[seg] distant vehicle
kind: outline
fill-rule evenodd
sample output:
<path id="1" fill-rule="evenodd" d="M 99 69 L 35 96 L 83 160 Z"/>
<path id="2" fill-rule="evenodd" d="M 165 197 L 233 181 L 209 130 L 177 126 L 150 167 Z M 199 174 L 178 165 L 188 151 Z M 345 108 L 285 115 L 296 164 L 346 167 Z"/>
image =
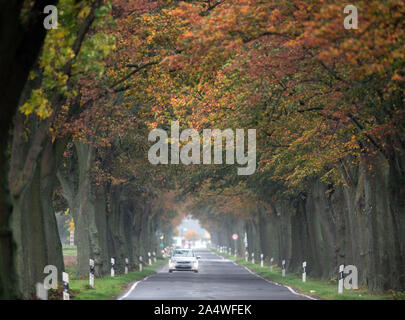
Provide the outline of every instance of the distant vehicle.
<path id="1" fill-rule="evenodd" d="M 169 272 L 171 273 L 176 270 L 177 271 L 193 271 L 198 274 L 199 263 L 198 265 L 198 259 L 200 259 L 200 256 L 196 256 L 193 250 L 189 249 L 175 249 L 173 252 L 171 257 L 169 261 Z"/>

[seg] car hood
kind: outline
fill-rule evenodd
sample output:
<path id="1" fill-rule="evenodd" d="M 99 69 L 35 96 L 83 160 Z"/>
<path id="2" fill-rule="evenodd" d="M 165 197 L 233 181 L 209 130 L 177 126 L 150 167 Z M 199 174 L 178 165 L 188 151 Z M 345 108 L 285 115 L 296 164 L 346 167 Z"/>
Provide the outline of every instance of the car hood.
<path id="1" fill-rule="evenodd" d="M 194 257 L 172 257 L 171 260 L 174 261 L 178 262 L 179 261 L 194 261 L 198 260 Z"/>

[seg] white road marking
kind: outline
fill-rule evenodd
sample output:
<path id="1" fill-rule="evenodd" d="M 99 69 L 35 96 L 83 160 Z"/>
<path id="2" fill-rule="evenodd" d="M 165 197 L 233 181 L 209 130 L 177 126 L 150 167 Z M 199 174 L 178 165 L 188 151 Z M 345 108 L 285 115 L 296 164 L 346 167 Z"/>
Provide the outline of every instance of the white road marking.
<path id="1" fill-rule="evenodd" d="M 140 282 L 147 280 L 150 277 L 148 276 L 146 277 L 145 278 L 134 283 L 125 295 L 124 295 L 117 299 L 120 300 L 122 300 L 126 298 L 128 295 L 132 293 L 132 292 Z"/>
<path id="2" fill-rule="evenodd" d="M 311 300 L 319 300 L 315 298 L 314 297 L 297 292 L 293 289 L 290 287 L 286 285 L 271 281 L 255 273 L 251 270 L 245 266 L 242 266 L 250 273 L 258 277 L 271 284 L 284 287 L 294 294 L 297 295 L 307 298 Z M 240 265 L 233 261 L 232 261 L 235 265 L 240 266 L 242 265 Z M 218 255 L 215 253 L 214 253 L 214 254 Z M 223 257 L 222 257 L 223 259 L 225 258 Z M 229 261 L 231 261 L 230 259 Z"/>
<path id="3" fill-rule="evenodd" d="M 307 298 L 311 300 L 319 300 L 315 298 L 295 291 L 295 290 L 290 287 L 286 285 L 275 282 L 274 282 L 263 277 L 255 273 L 245 266 L 243 267 L 252 274 L 258 277 L 271 284 L 284 287 L 286 288 L 291 292 L 296 295 L 298 295 Z"/>

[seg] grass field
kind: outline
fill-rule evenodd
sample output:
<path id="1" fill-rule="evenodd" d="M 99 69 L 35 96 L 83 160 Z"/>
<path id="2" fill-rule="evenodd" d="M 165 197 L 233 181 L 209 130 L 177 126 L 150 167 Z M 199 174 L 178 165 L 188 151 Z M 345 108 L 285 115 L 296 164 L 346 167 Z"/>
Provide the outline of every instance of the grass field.
<path id="1" fill-rule="evenodd" d="M 77 246 L 73 246 L 65 245 L 63 246 L 62 247 L 63 255 L 66 256 L 77 256 Z"/>
<path id="2" fill-rule="evenodd" d="M 273 266 L 273 272 L 270 272 L 270 268 L 268 264 L 261 268 L 260 264 L 254 264 L 249 261 L 247 263 L 244 258 L 239 257 L 235 258 L 234 256 L 211 249 L 217 254 L 234 261 L 240 265 L 248 267 L 250 270 L 266 279 L 289 286 L 299 292 L 318 298 L 330 300 L 383 300 L 394 299 L 393 294 L 379 294 L 368 291 L 367 288 L 360 288 L 357 290 L 346 290 L 341 294 L 337 294 L 337 284 L 330 284 L 326 281 L 322 280 L 313 279 L 307 276 L 306 283 L 302 282 L 301 274 L 293 274 L 286 272 L 286 276 L 282 278 L 281 268 Z"/>
<path id="3" fill-rule="evenodd" d="M 160 259 L 155 263 L 150 266 L 144 266 L 142 272 L 136 271 L 129 272 L 127 275 L 123 274 L 116 275 L 115 277 L 107 276 L 100 278 L 95 278 L 94 284 L 94 289 L 89 286 L 89 279 L 82 280 L 74 278 L 76 270 L 72 267 L 66 268 L 66 272 L 69 273 L 69 283 L 71 300 L 112 300 L 124 293 L 126 287 L 130 284 L 156 272 L 158 267 L 167 263 L 167 259 L 161 260 Z M 56 295 L 54 293 L 53 299 L 61 299 L 61 288 Z"/>

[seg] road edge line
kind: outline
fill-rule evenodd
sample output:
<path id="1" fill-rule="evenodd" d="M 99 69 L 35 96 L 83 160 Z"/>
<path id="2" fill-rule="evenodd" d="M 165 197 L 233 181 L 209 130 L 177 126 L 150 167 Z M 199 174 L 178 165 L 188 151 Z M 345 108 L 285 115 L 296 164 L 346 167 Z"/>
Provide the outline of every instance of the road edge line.
<path id="1" fill-rule="evenodd" d="M 237 262 L 233 260 L 227 259 L 227 260 L 231 261 L 235 264 L 239 266 L 243 267 L 249 272 L 254 275 L 271 284 L 284 287 L 294 294 L 297 295 L 304 297 L 311 300 L 321 300 L 314 297 L 304 294 L 297 292 L 292 288 L 287 285 L 281 283 L 275 282 L 271 280 L 265 278 L 256 273 L 252 270 L 246 266 L 241 265 L 237 263 Z M 214 252 L 215 254 L 224 258 L 224 257 Z"/>
<path id="2" fill-rule="evenodd" d="M 126 293 L 117 299 L 118 300 L 122 300 L 128 296 L 136 287 L 139 283 L 144 281 L 148 279 L 150 277 L 149 275 L 140 280 L 136 281 Z"/>

